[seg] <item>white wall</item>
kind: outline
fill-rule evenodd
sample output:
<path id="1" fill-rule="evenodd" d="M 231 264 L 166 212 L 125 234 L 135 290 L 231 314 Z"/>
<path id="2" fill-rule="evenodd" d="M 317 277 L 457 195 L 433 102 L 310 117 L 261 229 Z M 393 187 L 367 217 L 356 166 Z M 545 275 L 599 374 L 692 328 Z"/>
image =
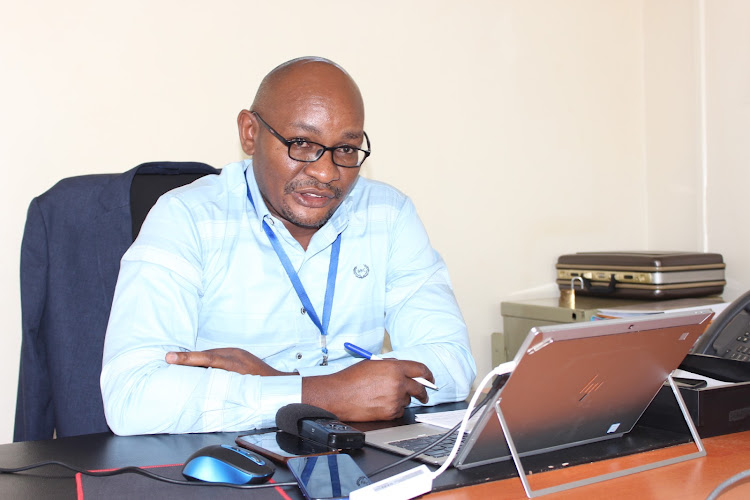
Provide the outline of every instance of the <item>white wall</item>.
<path id="1" fill-rule="evenodd" d="M 490 369 L 490 332 L 501 330 L 500 302 L 526 289 L 551 287 L 558 254 L 597 249 L 706 249 L 727 255 L 729 279 L 739 290 L 750 286 L 750 266 L 741 259 L 749 237 L 733 229 L 740 200 L 748 151 L 741 132 L 748 129 L 748 67 L 743 19 L 748 19 L 748 6 L 740 0 L 703 2 L 698 0 L 494 0 L 459 2 L 445 0 L 385 1 L 360 4 L 338 0 L 278 3 L 220 0 L 212 2 L 134 0 L 126 3 L 39 0 L 21 4 L 5 1 L 0 26 L 0 161 L 6 176 L 0 187 L 0 311 L 5 322 L 0 338 L 5 361 L 0 368 L 0 443 L 11 440 L 20 337 L 18 258 L 26 208 L 31 199 L 65 176 L 97 172 L 120 172 L 147 160 L 196 160 L 219 166 L 241 157 L 235 130 L 235 114 L 250 103 L 259 79 L 276 64 L 296 56 L 313 54 L 329 57 L 344 65 L 360 83 L 367 105 L 366 126 L 374 151 L 362 174 L 394 184 L 413 197 L 435 245 L 447 261 L 468 324 L 480 374 Z"/>
<path id="2" fill-rule="evenodd" d="M 750 187 L 750 141 L 748 137 L 750 126 L 750 36 L 746 21 L 750 18 L 750 3 L 742 0 L 706 1 L 706 43 L 706 141 L 707 185 L 706 189 L 707 205 L 707 238 L 709 248 L 724 253 L 729 271 L 729 287 L 739 292 L 746 291 L 750 286 L 750 260 L 747 255 L 750 248 L 750 234 L 745 229 L 748 212 L 748 191 Z"/>
<path id="3" fill-rule="evenodd" d="M 701 23 L 701 3 L 682 0 L 654 1 L 644 2 L 644 82 L 646 119 L 644 153 L 646 161 L 647 181 L 648 228 L 647 243 L 650 248 L 704 250 L 702 188 L 702 134 Z"/>

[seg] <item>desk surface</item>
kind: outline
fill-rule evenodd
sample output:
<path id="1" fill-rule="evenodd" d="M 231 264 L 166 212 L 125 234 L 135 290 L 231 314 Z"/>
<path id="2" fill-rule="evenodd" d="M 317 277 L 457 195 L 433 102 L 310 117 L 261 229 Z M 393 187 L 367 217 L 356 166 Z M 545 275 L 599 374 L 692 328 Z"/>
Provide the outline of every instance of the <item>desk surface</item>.
<path id="1" fill-rule="evenodd" d="M 708 454 L 704 457 L 611 480 L 541 497 L 548 500 L 589 499 L 656 499 L 677 498 L 681 500 L 704 499 L 722 482 L 736 474 L 750 468 L 750 431 L 714 437 L 702 440 Z M 430 500 L 450 499 L 455 500 L 488 498 L 521 499 L 527 498 L 518 477 L 459 489 L 433 493 L 429 496 Z M 636 460 L 656 461 L 666 457 L 666 450 L 657 450 L 627 457 L 575 467 L 588 476 L 606 473 L 614 467 L 621 468 L 634 465 Z M 750 498 L 750 481 L 746 481 L 730 489 L 720 496 L 720 500 L 736 500 Z M 575 472 L 573 468 L 558 472 L 560 483 L 577 479 Z"/>
<path id="2" fill-rule="evenodd" d="M 120 437 L 109 434 L 99 434 L 54 440 L 0 445 L 0 467 L 14 467 L 54 459 L 92 470 L 121 467 L 128 465 L 153 465 L 181 463 L 196 450 L 209 444 L 232 443 L 239 433 L 217 433 L 213 434 L 167 435 Z M 692 460 L 543 497 L 551 500 L 591 498 L 658 498 L 703 499 L 720 483 L 735 474 L 750 467 L 750 431 L 704 439 L 707 457 Z M 15 475 L 0 475 L 0 498 L 76 498 L 76 488 L 72 473 L 55 468 Z M 516 476 L 508 479 L 432 493 L 428 497 L 432 499 L 526 498 L 520 481 Z M 552 478 L 554 474 L 562 475 L 554 480 L 564 482 L 576 479 L 576 474 L 595 475 L 612 470 L 613 464 L 620 466 L 661 459 L 669 451 L 664 449 L 564 469 L 539 475 Z M 391 461 L 392 457 L 378 450 L 366 448 L 357 459 L 366 461 L 365 471 Z M 467 483 L 487 481 L 478 477 L 483 471 L 459 471 L 450 468 L 440 479 Z M 744 483 L 729 492 L 720 499 L 745 498 L 750 497 L 750 483 Z M 291 498 L 300 498 L 297 491 L 288 490 Z M 394 473 L 410 468 L 412 464 L 395 469 Z M 278 480 L 283 481 L 288 479 L 279 475 Z"/>

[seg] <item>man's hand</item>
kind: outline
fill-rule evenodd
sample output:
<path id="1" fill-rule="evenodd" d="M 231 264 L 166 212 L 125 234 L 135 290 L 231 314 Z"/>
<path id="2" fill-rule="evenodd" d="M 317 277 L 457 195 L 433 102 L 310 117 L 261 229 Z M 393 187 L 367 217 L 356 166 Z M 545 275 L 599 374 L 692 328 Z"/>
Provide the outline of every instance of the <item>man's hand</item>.
<path id="1" fill-rule="evenodd" d="M 273 368 L 254 355 L 242 349 L 236 348 L 217 348 L 203 351 L 181 352 L 170 352 L 166 354 L 165 359 L 167 363 L 188 366 L 217 368 L 242 374 L 269 376 L 291 375 L 291 373 L 282 372 Z"/>
<path id="2" fill-rule="evenodd" d="M 334 413 L 342 421 L 358 421 L 391 420 L 402 416 L 405 407 L 409 405 L 412 395 L 424 404 L 429 400 L 425 387 L 411 378 L 422 377 L 434 382 L 433 375 L 425 365 L 419 362 L 386 359 L 381 361 L 363 361 L 331 375 L 308 377 L 302 379 L 302 402 L 323 408 Z"/>

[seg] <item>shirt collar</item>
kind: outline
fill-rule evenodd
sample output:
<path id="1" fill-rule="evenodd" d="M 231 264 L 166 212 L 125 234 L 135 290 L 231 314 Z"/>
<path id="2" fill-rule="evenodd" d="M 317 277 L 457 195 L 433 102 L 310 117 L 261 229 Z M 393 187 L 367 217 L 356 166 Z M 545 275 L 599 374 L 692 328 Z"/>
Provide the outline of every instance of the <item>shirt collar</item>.
<path id="1" fill-rule="evenodd" d="M 284 225 L 275 217 L 270 213 L 260 192 L 254 174 L 252 159 L 247 159 L 243 161 L 244 165 L 244 175 L 252 197 L 254 207 L 248 202 L 248 211 L 255 214 L 257 218 L 258 230 L 262 231 L 262 221 L 267 218 L 280 224 L 274 224 L 286 240 L 295 241 Z M 355 190 L 359 177 L 352 189 L 328 222 L 315 233 L 311 245 L 321 238 L 326 246 L 331 244 L 342 231 L 347 227 L 350 217 L 353 205 L 352 194 Z"/>

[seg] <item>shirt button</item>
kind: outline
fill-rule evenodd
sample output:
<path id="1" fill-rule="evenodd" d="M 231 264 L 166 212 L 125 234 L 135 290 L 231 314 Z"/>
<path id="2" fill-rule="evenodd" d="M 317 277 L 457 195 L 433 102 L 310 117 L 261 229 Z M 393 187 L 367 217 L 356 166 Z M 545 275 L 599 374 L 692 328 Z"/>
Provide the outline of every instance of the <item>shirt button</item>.
<path id="1" fill-rule="evenodd" d="M 296 359 L 300 360 L 301 358 L 302 360 L 302 353 L 298 353 L 300 352 L 296 353 Z"/>
<path id="2" fill-rule="evenodd" d="M 307 314 L 306 313 L 306 311 L 304 307 L 303 306 L 300 310 L 300 313 L 303 315 Z"/>

